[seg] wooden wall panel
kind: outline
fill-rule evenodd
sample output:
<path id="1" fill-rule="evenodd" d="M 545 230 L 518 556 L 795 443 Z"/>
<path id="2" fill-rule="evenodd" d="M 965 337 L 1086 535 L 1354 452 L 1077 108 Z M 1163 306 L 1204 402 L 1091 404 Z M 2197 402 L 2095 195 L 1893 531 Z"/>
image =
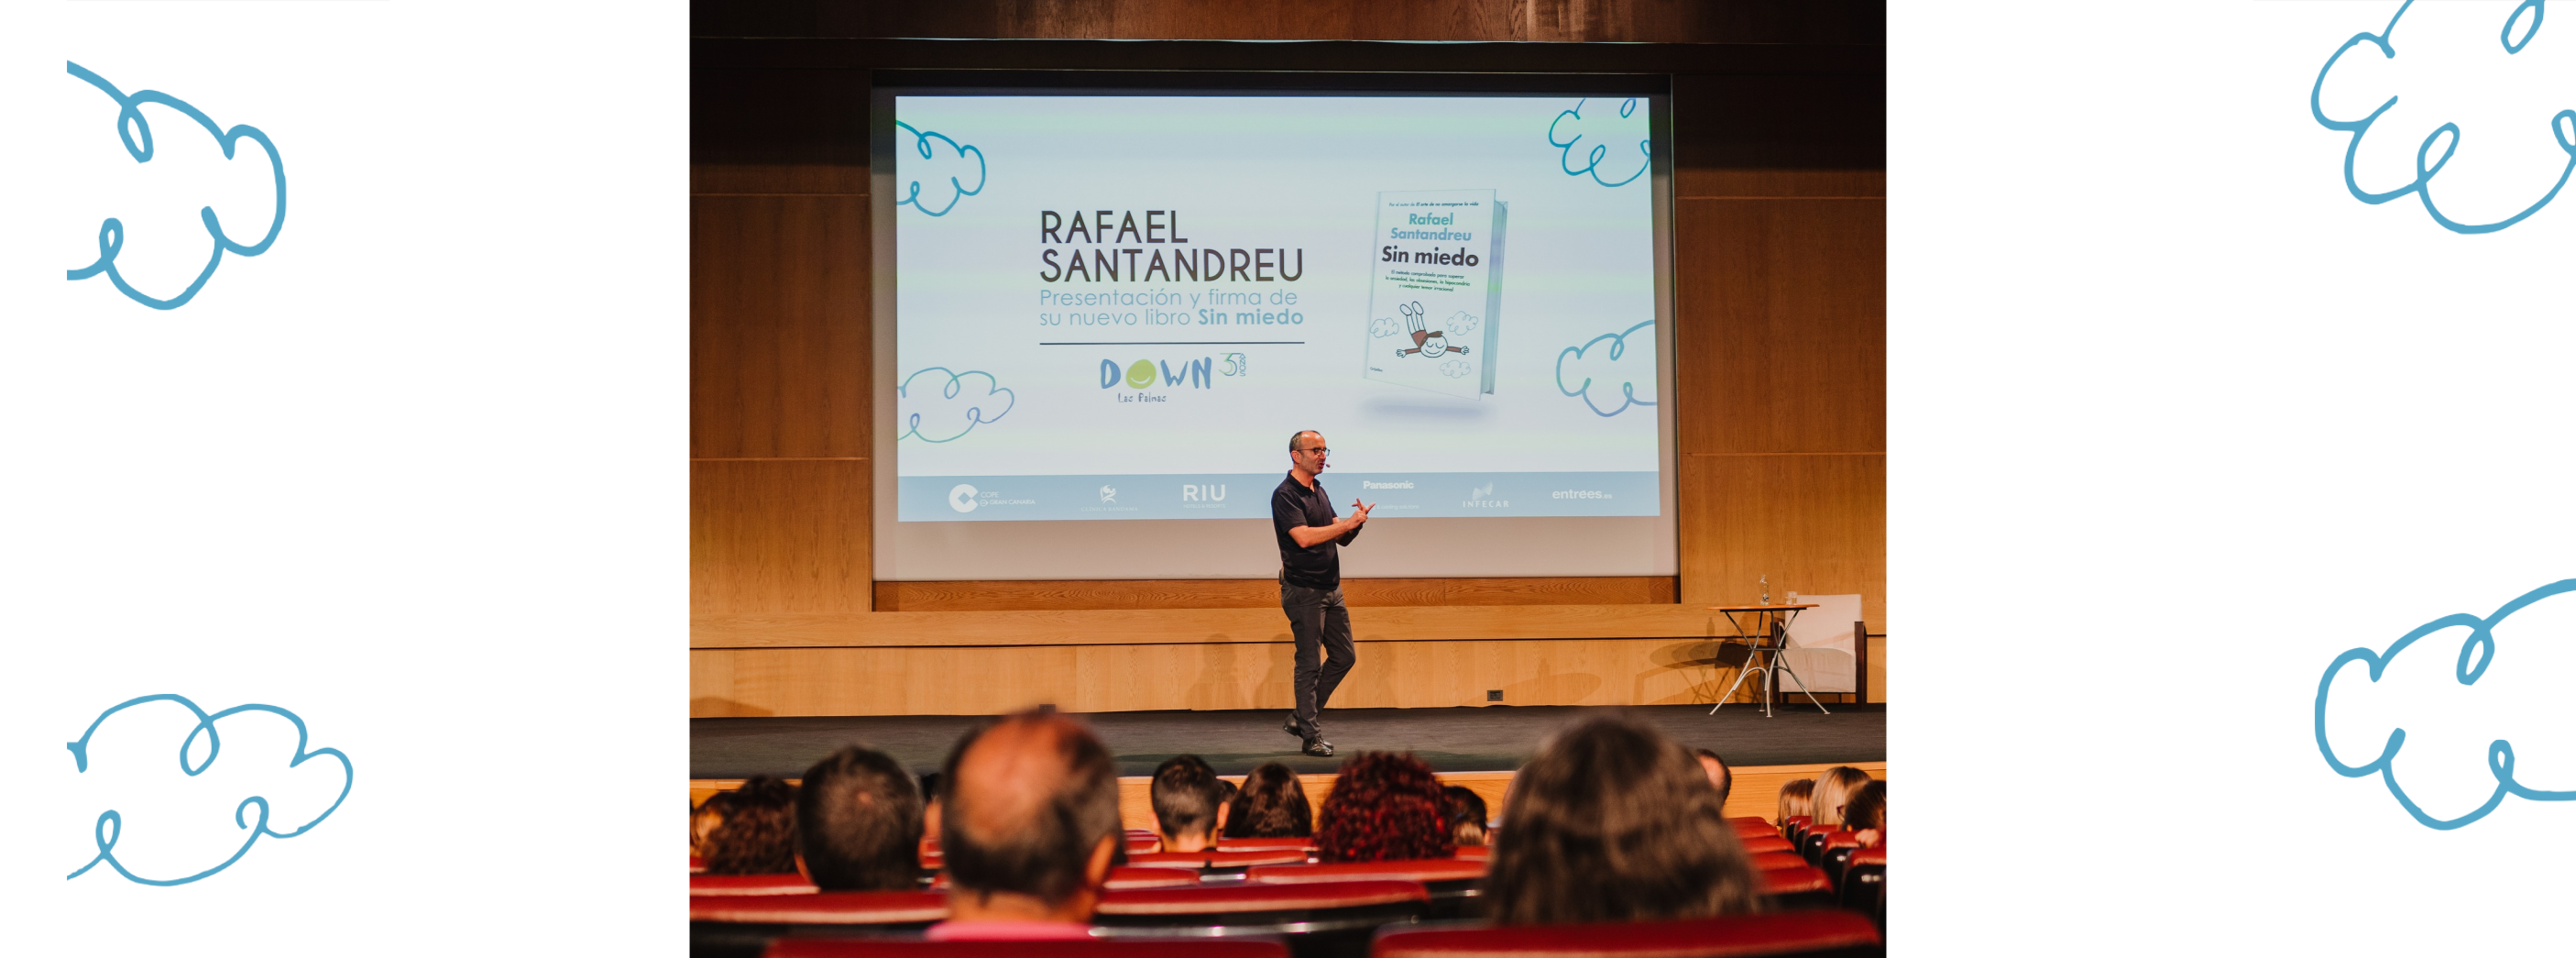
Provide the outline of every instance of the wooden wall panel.
<path id="1" fill-rule="evenodd" d="M 1109 581 L 1010 581 L 876 582 L 874 607 L 879 611 L 985 611 L 1049 609 L 1165 609 L 1270 608 L 1279 602 L 1279 587 L 1272 580 L 1117 580 Z M 1477 579 L 1343 579 L 1344 598 L 1352 606 L 1670 604 L 1678 597 L 1674 577 L 1601 577 L 1593 578 Z"/>
<path id="2" fill-rule="evenodd" d="M 1075 712 L 1290 708 L 1293 647 L 1285 642 L 1139 646 L 903 647 L 692 650 L 692 717 L 836 715 L 990 714 L 1047 704 Z M 1741 650 L 1704 639 L 1581 639 L 1495 642 L 1358 642 L 1360 665 L 1334 697 L 1334 708 L 1400 708 L 1505 705 L 1627 705 L 1709 703 L 1733 681 Z M 1503 703 L 1487 703 L 1487 689 L 1502 689 Z M 1751 701 L 1749 689 L 1735 700 Z"/>
<path id="3" fill-rule="evenodd" d="M 857 457 L 871 456 L 869 373 L 869 223 L 866 197 L 843 195 L 700 195 L 692 203 L 692 456 L 698 458 Z"/>
<path id="4" fill-rule="evenodd" d="M 691 465 L 691 606 L 693 615 L 866 612 L 869 600 L 872 556 L 869 546 L 872 473 L 867 459 L 694 461 Z"/>
<path id="5" fill-rule="evenodd" d="M 1885 203 L 1876 199 L 1699 199 L 1677 201 L 1678 365 L 1685 409 L 1676 431 L 1681 453 L 1883 452 L 1885 448 Z"/>
<path id="6" fill-rule="evenodd" d="M 1679 515 L 1684 604 L 1751 602 L 1759 595 L 1758 579 L 1767 574 L 1775 602 L 1791 589 L 1808 594 L 1861 594 L 1871 632 L 1885 632 L 1885 456 L 1867 455 L 1682 456 L 1679 496 L 1694 506 Z"/>

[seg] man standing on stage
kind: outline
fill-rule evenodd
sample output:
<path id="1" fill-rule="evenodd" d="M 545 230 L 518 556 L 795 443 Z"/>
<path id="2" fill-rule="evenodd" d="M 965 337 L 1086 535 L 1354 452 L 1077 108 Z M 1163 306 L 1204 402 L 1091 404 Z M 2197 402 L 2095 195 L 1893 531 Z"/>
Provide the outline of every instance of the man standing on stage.
<path id="1" fill-rule="evenodd" d="M 1338 518 L 1319 479 L 1329 453 L 1323 436 L 1311 430 L 1293 434 L 1290 445 L 1292 468 L 1272 497 L 1274 527 L 1282 558 L 1281 603 L 1296 642 L 1294 681 L 1296 711 L 1285 721 L 1284 730 L 1303 739 L 1303 753 L 1331 757 L 1334 747 L 1323 739 L 1318 714 L 1356 659 L 1350 625 L 1339 584 L 1338 547 L 1352 542 L 1369 517 L 1370 506 L 1354 500 L 1352 516 Z"/>

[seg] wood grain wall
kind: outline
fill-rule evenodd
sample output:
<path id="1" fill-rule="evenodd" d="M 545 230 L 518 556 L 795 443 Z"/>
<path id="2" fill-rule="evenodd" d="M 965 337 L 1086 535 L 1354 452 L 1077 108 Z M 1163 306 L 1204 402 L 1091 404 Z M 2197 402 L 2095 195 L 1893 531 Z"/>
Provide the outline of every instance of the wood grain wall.
<path id="1" fill-rule="evenodd" d="M 874 583 L 870 567 L 869 213 L 865 130 L 868 72 L 862 63 L 843 69 L 698 68 L 693 78 L 692 715 L 976 713 L 1050 702 L 1071 710 L 1270 707 L 1286 703 L 1284 643 L 884 646 L 900 613 L 1120 610 L 1179 616 L 1276 604 L 1267 581 Z M 1638 629 L 1657 637 L 1598 637 L 1597 631 L 1514 639 L 1510 608 L 1465 616 L 1448 635 L 1405 631 L 1369 642 L 1370 620 L 1437 608 L 1705 604 L 1752 601 L 1767 574 L 1773 593 L 1861 594 L 1871 632 L 1884 632 L 1884 73 L 1744 72 L 1712 62 L 1702 74 L 1686 59 L 1674 68 L 1677 377 L 1668 388 L 1677 426 L 1678 577 L 1350 581 L 1364 662 L 1336 706 L 1483 704 L 1485 689 L 1505 689 L 1509 705 L 1705 701 L 1725 684 L 1676 663 L 1710 634 L 1696 619 Z M 1747 43 L 1880 43 L 1884 24 L 1875 4 L 1687 4 L 1631 0 L 1255 5 L 1176 2 L 992 3 L 938 5 L 830 3 L 700 6 L 700 36 L 953 36 L 1300 39 L 1598 39 Z M 1873 644 L 1871 698 L 1884 702 L 1884 645 Z M 1196 627 L 1173 617 L 1159 632 Z"/>

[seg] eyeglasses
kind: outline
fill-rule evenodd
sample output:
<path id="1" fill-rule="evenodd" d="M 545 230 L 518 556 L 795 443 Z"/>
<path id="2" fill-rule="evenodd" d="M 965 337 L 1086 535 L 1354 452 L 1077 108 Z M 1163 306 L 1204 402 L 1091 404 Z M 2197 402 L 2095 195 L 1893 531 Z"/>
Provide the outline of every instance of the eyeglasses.
<path id="1" fill-rule="evenodd" d="M 1297 451 L 1303 453 L 1311 453 L 1328 455 L 1330 451 L 1328 447 L 1317 446 L 1319 447 L 1310 447 Z"/>

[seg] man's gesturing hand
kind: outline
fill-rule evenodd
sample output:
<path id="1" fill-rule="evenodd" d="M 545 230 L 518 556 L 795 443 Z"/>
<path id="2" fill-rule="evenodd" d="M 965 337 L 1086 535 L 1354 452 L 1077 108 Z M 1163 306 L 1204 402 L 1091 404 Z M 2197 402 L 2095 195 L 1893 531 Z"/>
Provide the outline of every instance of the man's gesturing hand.
<path id="1" fill-rule="evenodd" d="M 1374 508 L 1374 504 L 1363 504 L 1355 497 L 1352 507 L 1354 511 L 1349 518 L 1350 523 L 1355 527 L 1368 521 L 1370 510 Z"/>

